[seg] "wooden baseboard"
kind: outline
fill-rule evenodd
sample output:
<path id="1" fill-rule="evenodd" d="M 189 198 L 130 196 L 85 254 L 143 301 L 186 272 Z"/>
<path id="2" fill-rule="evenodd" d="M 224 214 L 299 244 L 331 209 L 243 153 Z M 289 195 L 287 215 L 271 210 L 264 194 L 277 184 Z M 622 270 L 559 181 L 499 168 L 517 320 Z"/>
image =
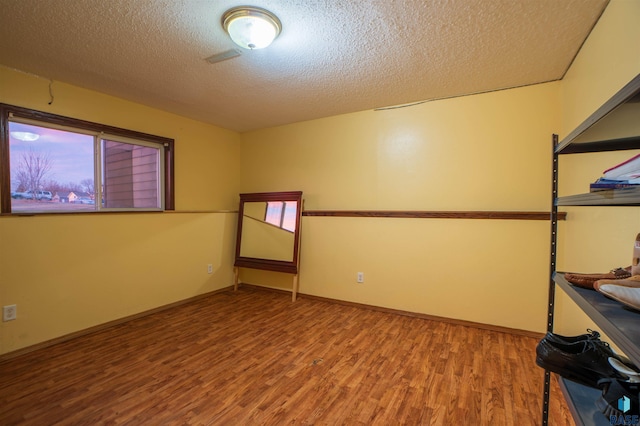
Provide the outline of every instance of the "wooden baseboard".
<path id="1" fill-rule="evenodd" d="M 518 329 L 457 319 L 407 311 L 388 308 L 354 302 L 346 301 L 301 293 L 298 293 L 298 298 L 304 298 L 349 306 L 358 307 L 388 313 L 419 318 L 465 326 L 481 329 L 540 339 L 544 336 L 544 333 Z M 254 290 L 277 292 L 289 295 L 290 291 L 286 290 L 246 283 L 242 283 L 241 287 L 248 287 Z"/>
<path id="2" fill-rule="evenodd" d="M 193 301 L 209 297 L 215 294 L 228 291 L 233 290 L 233 286 L 229 286 L 224 288 L 205 293 L 155 308 L 111 321 L 81 330 L 39 343 L 0 355 L 0 363 L 14 358 L 24 354 L 28 353 L 76 338 L 98 332 L 111 327 L 166 310 L 189 303 Z"/>

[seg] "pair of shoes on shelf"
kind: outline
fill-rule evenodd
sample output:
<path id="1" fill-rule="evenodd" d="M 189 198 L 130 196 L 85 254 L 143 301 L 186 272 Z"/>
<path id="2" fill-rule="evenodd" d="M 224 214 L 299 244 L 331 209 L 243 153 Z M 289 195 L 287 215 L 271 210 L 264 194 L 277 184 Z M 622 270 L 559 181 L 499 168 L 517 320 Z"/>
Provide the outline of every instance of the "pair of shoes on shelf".
<path id="1" fill-rule="evenodd" d="M 564 275 L 566 280 L 572 284 L 584 288 L 593 289 L 596 282 L 600 280 L 620 280 L 630 278 L 632 275 L 631 271 L 633 266 L 630 266 L 626 268 L 616 268 L 607 273 L 580 274 L 578 273 L 565 273 Z"/>
<path id="2" fill-rule="evenodd" d="M 594 289 L 608 297 L 622 303 L 627 306 L 640 311 L 640 275 L 634 275 L 628 279 L 614 280 L 600 280 L 594 283 Z"/>
<path id="3" fill-rule="evenodd" d="M 549 333 L 539 342 L 536 348 L 536 364 L 541 367 L 565 378 L 590 387 L 598 388 L 598 382 L 606 378 L 625 380 L 630 378 L 612 366 L 609 360 L 611 358 L 635 371 L 638 371 L 629 360 L 615 353 L 606 342 L 601 341 L 598 332 L 588 330 L 587 334 L 570 337 Z"/>

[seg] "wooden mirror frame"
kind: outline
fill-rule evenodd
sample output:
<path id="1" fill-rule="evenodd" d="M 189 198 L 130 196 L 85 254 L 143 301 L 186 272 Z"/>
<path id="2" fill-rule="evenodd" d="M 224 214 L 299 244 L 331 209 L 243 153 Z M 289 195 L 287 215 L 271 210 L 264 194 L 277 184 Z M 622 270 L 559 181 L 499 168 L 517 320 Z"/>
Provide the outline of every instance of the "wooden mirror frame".
<path id="1" fill-rule="evenodd" d="M 242 267 L 288 273 L 297 275 L 299 267 L 299 251 L 300 229 L 302 210 L 302 191 L 285 192 L 251 193 L 240 194 L 240 200 L 236 241 L 235 268 Z M 244 204 L 248 202 L 273 202 L 275 201 L 295 201 L 297 205 L 296 212 L 296 221 L 294 235 L 293 260 L 289 261 L 244 257 L 240 255 L 241 251 L 242 231 L 244 212 Z M 237 276 L 236 278 L 236 290 L 237 288 Z"/>

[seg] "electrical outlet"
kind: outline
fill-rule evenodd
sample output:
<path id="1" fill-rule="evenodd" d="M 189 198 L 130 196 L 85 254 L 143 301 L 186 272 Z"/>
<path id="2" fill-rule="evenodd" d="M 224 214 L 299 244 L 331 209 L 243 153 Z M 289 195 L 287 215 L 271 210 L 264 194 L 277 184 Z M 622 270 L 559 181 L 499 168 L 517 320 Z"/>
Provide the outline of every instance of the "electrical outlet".
<path id="1" fill-rule="evenodd" d="M 14 305 L 7 305 L 3 307 L 3 321 L 8 321 L 15 320 L 17 316 L 17 305 L 13 304 Z"/>
<path id="2" fill-rule="evenodd" d="M 213 272 L 213 266 L 212 264 L 208 264 L 207 267 L 207 272 L 208 274 L 212 274 Z"/>
<path id="3" fill-rule="evenodd" d="M 357 275 L 357 282 L 359 283 L 363 283 L 364 281 L 364 273 L 362 272 L 358 272 Z"/>

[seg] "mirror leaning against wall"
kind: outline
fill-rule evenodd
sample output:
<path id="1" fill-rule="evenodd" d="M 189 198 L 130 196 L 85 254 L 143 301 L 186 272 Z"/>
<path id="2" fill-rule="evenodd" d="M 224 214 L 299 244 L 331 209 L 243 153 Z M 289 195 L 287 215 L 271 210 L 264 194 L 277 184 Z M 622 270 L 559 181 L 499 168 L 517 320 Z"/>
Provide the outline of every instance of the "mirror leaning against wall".
<path id="1" fill-rule="evenodd" d="M 298 282 L 300 225 L 302 210 L 302 191 L 297 191 L 283 192 L 251 193 L 240 194 L 240 200 L 236 243 L 235 270 L 235 280 L 234 289 L 237 290 L 239 282 L 239 268 L 247 268 L 267 270 L 293 274 L 293 285 L 292 300 L 296 301 Z"/>

